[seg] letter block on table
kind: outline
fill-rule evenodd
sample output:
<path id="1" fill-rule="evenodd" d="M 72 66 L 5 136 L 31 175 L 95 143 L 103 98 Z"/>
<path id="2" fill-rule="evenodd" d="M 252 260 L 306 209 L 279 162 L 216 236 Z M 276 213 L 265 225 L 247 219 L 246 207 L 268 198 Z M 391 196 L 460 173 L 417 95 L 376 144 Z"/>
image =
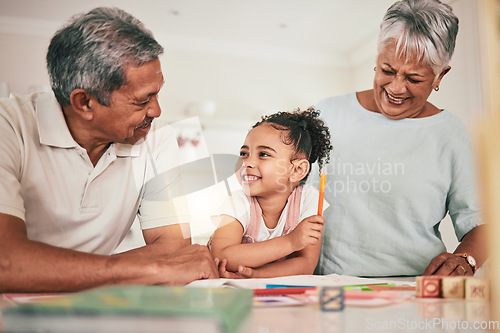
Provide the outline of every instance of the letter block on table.
<path id="1" fill-rule="evenodd" d="M 465 278 L 465 296 L 466 300 L 483 301 L 489 301 L 489 280 L 484 278 L 470 277 Z"/>
<path id="2" fill-rule="evenodd" d="M 427 298 L 441 298 L 441 281 L 442 277 L 432 276 L 418 276 L 415 278 L 416 284 L 416 297 Z"/>
<path id="3" fill-rule="evenodd" d="M 465 283 L 465 278 L 460 276 L 445 276 L 447 277 L 442 277 L 441 282 L 441 289 L 443 298 L 464 298 L 465 291 L 464 287 Z"/>
<path id="4" fill-rule="evenodd" d="M 321 287 L 320 290 L 319 300 L 320 306 L 322 311 L 342 311 L 344 307 L 344 302 L 343 287 Z"/>

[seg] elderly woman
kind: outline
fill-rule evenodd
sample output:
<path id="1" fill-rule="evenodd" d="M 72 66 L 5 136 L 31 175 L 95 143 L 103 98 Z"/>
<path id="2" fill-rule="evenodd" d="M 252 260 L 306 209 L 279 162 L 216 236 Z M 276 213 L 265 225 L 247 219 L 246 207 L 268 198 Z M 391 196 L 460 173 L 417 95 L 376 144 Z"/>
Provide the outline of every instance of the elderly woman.
<path id="1" fill-rule="evenodd" d="M 321 274 L 334 273 L 361 276 L 406 276 L 426 274 L 455 275 L 473 275 L 476 269 L 486 258 L 481 246 L 483 234 L 476 193 L 471 145 L 466 127 L 450 111 L 436 107 L 427 100 L 431 93 L 438 90 L 443 78 L 452 69 L 448 64 L 453 53 L 458 29 L 458 20 L 452 12 L 451 7 L 436 0 L 405 0 L 394 3 L 386 13 L 380 28 L 373 89 L 326 99 L 316 105 L 331 130 L 334 149 L 331 163 L 328 168 L 328 180 L 325 199 L 333 205 L 325 214 L 326 221 L 321 255 L 317 270 Z M 447 252 L 437 227 L 448 212 L 451 217 L 456 235 L 461 242 L 453 254 Z"/>

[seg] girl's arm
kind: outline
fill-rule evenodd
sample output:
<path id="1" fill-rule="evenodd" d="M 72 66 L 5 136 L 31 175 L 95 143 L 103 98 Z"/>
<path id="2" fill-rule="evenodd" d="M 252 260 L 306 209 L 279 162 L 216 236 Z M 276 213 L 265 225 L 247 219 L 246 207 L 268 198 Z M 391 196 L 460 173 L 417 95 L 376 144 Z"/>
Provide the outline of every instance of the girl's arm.
<path id="1" fill-rule="evenodd" d="M 244 231 L 243 227 L 239 221 L 224 214 L 221 218 L 221 227 L 217 228 L 212 237 L 211 250 L 214 257 L 222 260 L 227 259 L 227 269 L 231 271 L 237 271 L 239 265 L 251 267 L 258 267 L 283 257 L 293 252 L 292 245 L 288 239 L 284 237 L 280 237 L 261 242 L 246 244 L 241 244 L 241 242 Z"/>
<path id="2" fill-rule="evenodd" d="M 250 244 L 241 244 L 241 240 L 243 235 L 243 226 L 235 219 L 223 214 L 222 226 L 215 231 L 212 241 L 211 249 L 213 256 L 222 260 L 226 258 L 227 264 L 227 270 L 236 272 L 240 266 L 255 268 L 260 267 L 295 252 L 304 250 L 307 245 L 316 244 L 321 242 L 321 236 L 324 220 L 321 216 L 312 216 L 303 220 L 290 234 L 264 241 Z M 314 259 L 308 257 L 314 254 L 307 252 L 307 262 Z M 299 265 L 304 266 L 299 263 L 305 259 L 297 260 Z M 319 255 L 319 247 L 316 257 L 316 262 Z M 303 257 L 300 251 L 299 257 Z M 316 263 L 314 263 L 313 271 L 315 267 Z"/>
<path id="3" fill-rule="evenodd" d="M 241 277 L 246 278 L 262 278 L 283 276 L 296 275 L 309 275 L 313 274 L 318 261 L 321 247 L 321 238 L 317 243 L 317 244 L 306 246 L 303 250 L 296 252 L 296 257 L 290 258 L 282 261 L 270 263 L 257 268 L 252 268 L 239 265 L 237 274 Z M 219 269 L 220 274 L 223 270 Z"/>

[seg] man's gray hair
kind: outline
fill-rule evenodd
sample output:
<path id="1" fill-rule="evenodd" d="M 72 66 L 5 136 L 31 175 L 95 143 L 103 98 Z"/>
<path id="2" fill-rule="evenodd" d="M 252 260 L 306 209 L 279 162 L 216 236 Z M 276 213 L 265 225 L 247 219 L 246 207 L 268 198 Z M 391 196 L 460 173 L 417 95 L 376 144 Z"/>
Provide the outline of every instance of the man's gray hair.
<path id="1" fill-rule="evenodd" d="M 88 93 L 96 98 L 100 104 L 109 106 L 112 92 L 126 84 L 125 69 L 126 65 L 140 66 L 145 63 L 157 59 L 163 52 L 163 48 L 154 38 L 151 32 L 144 27 L 143 23 L 123 10 L 116 8 L 98 7 L 86 13 L 77 15 L 72 18 L 69 24 L 57 31 L 50 43 L 46 56 L 47 66 L 53 91 L 60 105 L 65 106 L 70 104 L 70 96 L 73 90 L 78 88 L 85 89 Z"/>
<path id="2" fill-rule="evenodd" d="M 405 55 L 407 60 L 414 59 L 431 67 L 436 75 L 440 74 L 449 63 L 454 51 L 459 22 L 458 18 L 454 15 L 450 6 L 437 0 L 402 0 L 393 4 L 387 11 L 380 26 L 380 30 L 378 42 L 378 52 L 380 53 L 384 47 L 391 43 L 396 43 L 396 51 L 399 56 Z"/>

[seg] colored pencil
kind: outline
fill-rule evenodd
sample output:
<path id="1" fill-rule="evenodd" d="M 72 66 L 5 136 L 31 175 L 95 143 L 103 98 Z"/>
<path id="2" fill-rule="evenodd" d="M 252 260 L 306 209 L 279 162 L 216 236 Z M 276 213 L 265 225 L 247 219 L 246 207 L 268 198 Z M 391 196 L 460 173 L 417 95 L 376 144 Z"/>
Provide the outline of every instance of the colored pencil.
<path id="1" fill-rule="evenodd" d="M 321 170 L 320 185 L 319 194 L 318 211 L 317 215 L 318 215 L 322 216 L 324 199 L 324 195 L 326 182 L 326 168 L 324 165 Z"/>

